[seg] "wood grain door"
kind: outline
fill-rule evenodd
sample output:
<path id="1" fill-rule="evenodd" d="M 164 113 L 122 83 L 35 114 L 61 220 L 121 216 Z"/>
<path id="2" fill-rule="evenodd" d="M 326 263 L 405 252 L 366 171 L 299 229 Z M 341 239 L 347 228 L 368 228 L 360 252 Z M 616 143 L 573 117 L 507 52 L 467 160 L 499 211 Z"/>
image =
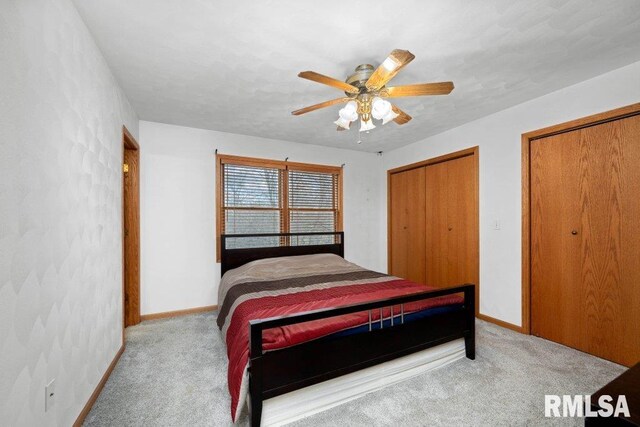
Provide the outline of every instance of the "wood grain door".
<path id="1" fill-rule="evenodd" d="M 532 334 L 629 366 L 640 361 L 640 116 L 635 116 L 531 141 L 530 147 L 531 171 L 531 327 Z"/>
<path id="2" fill-rule="evenodd" d="M 450 236 L 448 217 L 448 194 L 449 188 L 447 184 L 448 178 L 448 161 L 426 166 L 426 185 L 425 189 L 426 199 L 426 236 L 425 240 L 426 250 L 426 284 L 430 286 L 444 287 L 450 284 L 449 275 L 449 247 L 448 240 Z"/>
<path id="3" fill-rule="evenodd" d="M 478 283 L 479 262 L 478 245 L 478 238 L 477 185 L 476 181 L 477 177 L 475 155 L 470 155 L 445 162 L 447 169 L 446 197 L 447 215 L 447 224 L 446 231 L 448 235 L 447 242 L 447 285 L 453 285 L 468 283 Z"/>
<path id="4" fill-rule="evenodd" d="M 469 283 L 478 284 L 479 276 L 477 189 L 477 171 L 475 153 L 426 166 L 426 283 L 431 286 L 443 287 Z"/>
<path id="5" fill-rule="evenodd" d="M 390 193 L 390 216 L 389 220 L 390 234 L 390 274 L 419 283 L 425 283 L 425 167 L 400 172 L 390 175 L 389 189 Z"/>
<path id="6" fill-rule="evenodd" d="M 130 140 L 125 139 L 123 155 L 123 273 L 124 313 L 124 327 L 140 324 L 140 201 L 140 195 L 139 150 L 135 141 L 129 135 Z"/>
<path id="7" fill-rule="evenodd" d="M 579 202 L 579 186 L 580 178 L 576 172 L 579 170 L 580 150 L 579 144 L 571 142 L 576 137 L 570 133 L 566 133 L 532 142 L 531 149 L 532 212 L 534 216 L 531 227 L 532 247 L 531 272 L 535 285 L 531 292 L 532 304 L 532 333 L 575 348 L 580 348 L 581 335 L 579 331 L 582 327 L 579 323 L 559 320 L 564 319 L 576 319 L 580 317 L 580 304 L 566 304 L 567 301 L 582 300 L 580 261 L 581 239 L 571 232 L 579 229 L 581 212 Z"/>
<path id="8" fill-rule="evenodd" d="M 389 270 L 390 274 L 436 287 L 443 287 L 468 283 L 479 285 L 478 173 L 478 146 L 388 171 L 388 214 Z M 476 290 L 476 313 L 479 306 L 479 286 Z"/>

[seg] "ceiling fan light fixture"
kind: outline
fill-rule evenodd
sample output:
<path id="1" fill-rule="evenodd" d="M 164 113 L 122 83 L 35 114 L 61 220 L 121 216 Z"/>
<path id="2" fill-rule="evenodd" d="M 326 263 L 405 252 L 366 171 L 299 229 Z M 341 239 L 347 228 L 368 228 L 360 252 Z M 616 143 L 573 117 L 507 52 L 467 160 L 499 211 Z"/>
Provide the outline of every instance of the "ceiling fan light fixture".
<path id="1" fill-rule="evenodd" d="M 369 121 L 363 121 L 365 120 L 361 119 L 361 126 L 359 131 L 362 132 L 364 131 L 367 132 L 376 128 L 371 119 L 367 120 Z"/>
<path id="2" fill-rule="evenodd" d="M 350 111 L 356 112 L 358 106 L 356 101 L 352 100 L 348 102 L 343 109 L 346 111 L 352 112 Z"/>
<path id="3" fill-rule="evenodd" d="M 371 114 L 374 118 L 378 120 L 382 120 L 386 116 L 387 116 L 392 109 L 391 103 L 379 97 L 375 97 L 372 102 Z"/>
<path id="4" fill-rule="evenodd" d="M 293 111 L 292 114 L 296 116 L 338 104 L 344 105 L 339 111 L 339 117 L 334 123 L 338 126 L 337 131 L 349 129 L 351 124 L 361 120 L 360 131 L 368 132 L 376 128 L 374 120 L 382 121 L 382 126 L 392 121 L 399 125 L 404 125 L 411 121 L 412 117 L 401 109 L 393 102 L 394 98 L 421 96 L 448 95 L 455 88 L 452 81 L 413 84 L 396 86 L 388 86 L 389 82 L 408 64 L 416 57 L 408 50 L 394 49 L 382 63 L 376 68 L 369 64 L 360 64 L 355 68 L 355 72 L 347 76 L 344 81 L 327 76 L 311 71 L 304 71 L 298 74 L 299 77 L 329 86 L 345 92 L 345 96 L 313 105 Z"/>
<path id="5" fill-rule="evenodd" d="M 341 120 L 352 122 L 358 119 L 357 106 L 356 101 L 350 101 L 346 106 L 339 111 L 339 116 Z"/>
<path id="6" fill-rule="evenodd" d="M 384 125 L 391 121 L 392 121 L 400 115 L 398 114 L 391 109 L 390 109 L 388 113 L 382 118 L 383 123 L 382 124 Z"/>
<path id="7" fill-rule="evenodd" d="M 344 119 L 341 117 L 333 123 L 337 124 L 336 125 L 346 130 L 347 130 L 351 127 L 350 126 L 351 121 Z"/>

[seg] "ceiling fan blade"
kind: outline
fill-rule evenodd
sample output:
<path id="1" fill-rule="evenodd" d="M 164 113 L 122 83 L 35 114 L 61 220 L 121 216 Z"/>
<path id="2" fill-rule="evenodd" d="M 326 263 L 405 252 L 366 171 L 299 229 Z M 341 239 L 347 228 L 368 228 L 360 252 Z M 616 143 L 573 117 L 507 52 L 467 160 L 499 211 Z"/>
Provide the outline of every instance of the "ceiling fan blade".
<path id="1" fill-rule="evenodd" d="M 335 130 L 339 131 L 343 131 L 348 130 L 340 126 L 337 126 L 337 129 Z"/>
<path id="2" fill-rule="evenodd" d="M 368 79 L 365 85 L 368 90 L 379 90 L 399 72 L 405 66 L 412 61 L 415 57 L 412 53 L 406 50 L 395 49 L 390 54 Z"/>
<path id="3" fill-rule="evenodd" d="M 359 89 L 356 87 L 344 82 L 321 74 L 311 71 L 299 72 L 298 77 L 299 77 L 313 81 L 330 86 L 340 89 L 346 92 L 355 94 L 359 93 Z"/>
<path id="4" fill-rule="evenodd" d="M 300 109 L 296 110 L 291 113 L 293 115 L 299 115 L 307 113 L 316 110 L 338 104 L 350 101 L 351 99 L 347 97 L 339 98 L 327 101 Z"/>
<path id="5" fill-rule="evenodd" d="M 392 105 L 392 108 L 395 113 L 398 114 L 398 118 L 397 116 L 393 121 L 399 125 L 401 125 L 405 124 L 410 121 L 413 118 L 407 114 L 395 105 Z"/>
<path id="6" fill-rule="evenodd" d="M 407 85 L 386 88 L 387 97 L 405 97 L 431 95 L 448 95 L 454 88 L 453 82 L 439 82 L 437 83 L 431 83 Z"/>

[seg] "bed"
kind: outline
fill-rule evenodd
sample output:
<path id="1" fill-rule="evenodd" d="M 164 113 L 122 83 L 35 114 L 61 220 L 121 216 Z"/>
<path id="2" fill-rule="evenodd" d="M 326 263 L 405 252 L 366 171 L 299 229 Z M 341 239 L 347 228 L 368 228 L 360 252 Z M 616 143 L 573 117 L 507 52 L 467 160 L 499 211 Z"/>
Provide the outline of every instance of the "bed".
<path id="1" fill-rule="evenodd" d="M 297 391 L 310 390 L 325 383 L 339 381 L 382 364 L 409 360 L 426 349 L 457 341 L 463 342 L 465 357 L 475 359 L 475 285 L 469 284 L 448 288 L 433 289 L 395 277 L 365 269 L 344 260 L 344 233 L 289 233 L 221 236 L 221 261 L 222 279 L 220 284 L 218 322 L 227 346 L 229 365 L 228 377 L 232 419 L 236 420 L 247 396 L 252 426 L 261 426 L 263 401 Z M 251 247 L 243 247 L 242 240 L 249 242 Z"/>

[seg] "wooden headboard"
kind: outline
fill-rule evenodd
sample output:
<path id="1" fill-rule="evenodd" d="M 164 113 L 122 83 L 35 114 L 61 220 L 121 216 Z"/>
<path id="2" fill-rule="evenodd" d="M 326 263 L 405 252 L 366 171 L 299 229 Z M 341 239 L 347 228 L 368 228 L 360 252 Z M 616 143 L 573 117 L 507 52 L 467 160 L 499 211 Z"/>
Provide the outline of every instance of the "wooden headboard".
<path id="1" fill-rule="evenodd" d="M 282 233 L 260 234 L 233 234 L 221 235 L 221 277 L 229 270 L 236 268 L 255 260 L 278 257 L 327 253 L 331 253 L 344 257 L 344 232 L 310 232 L 308 233 Z M 277 238 L 277 245 L 261 247 L 242 247 L 241 241 L 252 238 Z M 323 236 L 329 236 L 333 243 L 327 243 L 317 244 L 304 242 L 304 238 L 313 240 Z M 238 244 L 229 244 L 235 240 Z"/>

